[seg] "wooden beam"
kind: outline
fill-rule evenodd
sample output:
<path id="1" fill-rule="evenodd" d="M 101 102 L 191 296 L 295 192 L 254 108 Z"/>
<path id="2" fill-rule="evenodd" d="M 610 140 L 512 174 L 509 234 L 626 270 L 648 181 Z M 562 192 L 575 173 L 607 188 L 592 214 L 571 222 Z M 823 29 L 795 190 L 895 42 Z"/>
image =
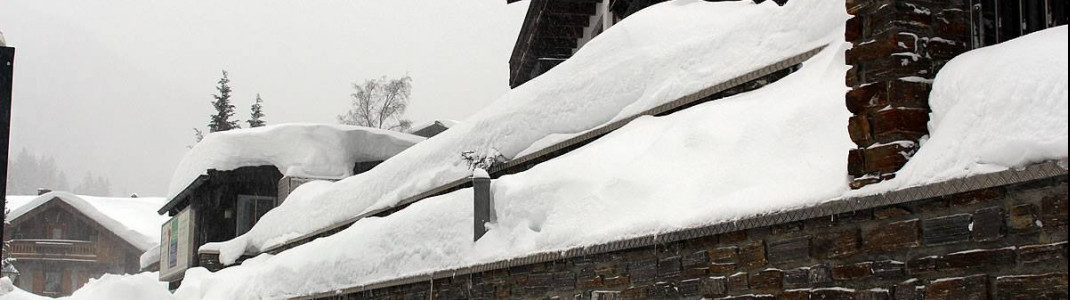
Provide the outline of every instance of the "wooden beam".
<path id="1" fill-rule="evenodd" d="M 554 15 L 576 15 L 591 16 L 595 14 L 597 4 L 593 3 L 558 2 L 550 2 L 546 8 L 547 12 Z"/>
<path id="2" fill-rule="evenodd" d="M 562 58 L 560 59 L 571 57 L 573 52 L 573 48 L 558 47 L 543 47 L 541 48 L 533 48 L 531 51 L 533 55 L 531 60 L 536 60 L 539 58 Z"/>
<path id="3" fill-rule="evenodd" d="M 539 38 L 534 41 L 531 46 L 533 49 L 552 48 L 570 48 L 568 49 L 576 48 L 577 44 L 577 40 L 570 38 Z"/>
<path id="4" fill-rule="evenodd" d="M 544 24 L 537 29 L 538 34 L 540 37 L 561 38 L 568 38 L 577 39 L 582 37 L 584 33 L 584 27 L 578 26 L 563 26 Z"/>
<path id="5" fill-rule="evenodd" d="M 544 15 L 540 21 L 540 25 L 572 26 L 576 26 L 585 27 L 589 24 L 590 20 L 589 16 L 585 15 L 561 15 L 547 14 L 549 15 Z"/>

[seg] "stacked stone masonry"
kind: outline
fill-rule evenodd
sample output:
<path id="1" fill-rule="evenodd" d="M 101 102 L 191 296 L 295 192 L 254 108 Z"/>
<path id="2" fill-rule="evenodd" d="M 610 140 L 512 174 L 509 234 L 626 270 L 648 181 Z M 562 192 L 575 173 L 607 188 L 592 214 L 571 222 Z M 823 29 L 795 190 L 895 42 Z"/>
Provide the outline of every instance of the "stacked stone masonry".
<path id="1" fill-rule="evenodd" d="M 928 99 L 932 80 L 941 67 L 955 56 L 969 50 L 969 6 L 965 0 L 847 0 L 847 11 L 853 16 L 847 23 L 845 39 L 854 45 L 846 52 L 846 63 L 852 67 L 847 73 L 846 82 L 851 89 L 846 95 L 846 106 L 853 114 L 848 123 L 849 135 L 858 147 L 849 154 L 849 174 L 855 177 L 852 187 L 857 188 L 894 177 L 894 173 L 902 167 L 917 149 L 919 139 L 926 135 L 929 110 Z"/>
<path id="2" fill-rule="evenodd" d="M 652 246 L 560 260 L 327 297 L 336 299 L 769 299 L 1067 299 L 1067 176 L 1052 178 L 782 224 Z"/>

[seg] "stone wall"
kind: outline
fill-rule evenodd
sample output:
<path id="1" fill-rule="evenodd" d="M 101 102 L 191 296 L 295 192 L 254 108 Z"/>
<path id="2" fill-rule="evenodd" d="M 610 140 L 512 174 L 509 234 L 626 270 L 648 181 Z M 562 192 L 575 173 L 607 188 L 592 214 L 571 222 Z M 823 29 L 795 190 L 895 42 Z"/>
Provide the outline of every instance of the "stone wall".
<path id="1" fill-rule="evenodd" d="M 1065 174 L 1055 177 L 819 217 L 667 243 L 461 275 L 375 289 L 328 294 L 320 297 L 331 299 L 693 299 L 704 298 L 729 299 L 1067 299 L 1067 178 Z"/>
<path id="2" fill-rule="evenodd" d="M 852 67 L 846 77 L 846 83 L 851 89 L 846 95 L 846 106 L 855 115 L 849 120 L 848 128 L 852 139 L 858 147 L 849 154 L 849 174 L 856 177 L 851 186 L 855 188 L 891 178 L 917 150 L 918 140 L 927 134 L 929 115 L 928 96 L 934 76 L 945 63 L 955 56 L 968 50 L 970 33 L 969 10 L 965 0 L 932 1 L 922 0 L 847 0 L 847 11 L 854 16 L 847 23 L 845 39 L 854 45 L 846 54 L 846 63 Z"/>

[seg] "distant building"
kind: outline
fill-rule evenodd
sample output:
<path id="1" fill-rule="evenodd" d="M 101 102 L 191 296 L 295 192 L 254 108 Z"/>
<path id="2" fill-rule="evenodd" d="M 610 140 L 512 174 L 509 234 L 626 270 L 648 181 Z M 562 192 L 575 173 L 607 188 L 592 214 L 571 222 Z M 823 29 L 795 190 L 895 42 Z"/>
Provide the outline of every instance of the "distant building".
<path id="1" fill-rule="evenodd" d="M 429 138 L 439 134 L 439 133 L 443 132 L 452 127 L 458 123 L 457 121 L 449 120 L 436 120 L 413 126 L 410 132 L 415 135 L 427 138 Z"/>
<path id="2" fill-rule="evenodd" d="M 92 278 L 97 278 L 106 273 L 119 274 L 139 272 L 139 255 L 157 245 L 159 225 L 166 219 L 154 213 L 154 208 L 162 204 L 163 198 L 106 198 L 75 195 L 70 193 L 42 190 L 39 196 L 8 196 L 10 226 L 4 233 L 4 239 L 10 241 L 11 258 L 17 259 L 13 264 L 20 272 L 14 283 L 20 288 L 39 295 L 56 297 L 69 295 Z"/>

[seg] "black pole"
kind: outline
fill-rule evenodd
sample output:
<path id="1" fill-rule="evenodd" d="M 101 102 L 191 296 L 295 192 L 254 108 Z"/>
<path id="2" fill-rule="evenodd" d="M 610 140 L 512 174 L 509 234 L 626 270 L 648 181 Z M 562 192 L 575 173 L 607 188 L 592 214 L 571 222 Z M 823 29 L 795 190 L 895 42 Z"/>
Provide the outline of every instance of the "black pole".
<path id="1" fill-rule="evenodd" d="M 473 184 L 474 200 L 474 241 L 478 241 L 488 230 L 485 224 L 496 222 L 493 200 L 490 191 L 491 180 L 485 171 L 479 170 L 471 179 Z"/>
<path id="2" fill-rule="evenodd" d="M 0 201 L 0 211 L 6 211 L 6 190 L 8 163 L 10 119 L 12 96 L 11 97 L 13 80 L 14 55 L 15 49 L 11 47 L 6 47 L 0 46 L 0 194 L 3 198 Z M 6 229 L 4 225 L 6 222 L 0 222 L 0 236 L 2 236 Z M 0 254 L 2 254 L 2 248 L 0 248 Z M 4 217 L 6 220 L 6 213 Z"/>

